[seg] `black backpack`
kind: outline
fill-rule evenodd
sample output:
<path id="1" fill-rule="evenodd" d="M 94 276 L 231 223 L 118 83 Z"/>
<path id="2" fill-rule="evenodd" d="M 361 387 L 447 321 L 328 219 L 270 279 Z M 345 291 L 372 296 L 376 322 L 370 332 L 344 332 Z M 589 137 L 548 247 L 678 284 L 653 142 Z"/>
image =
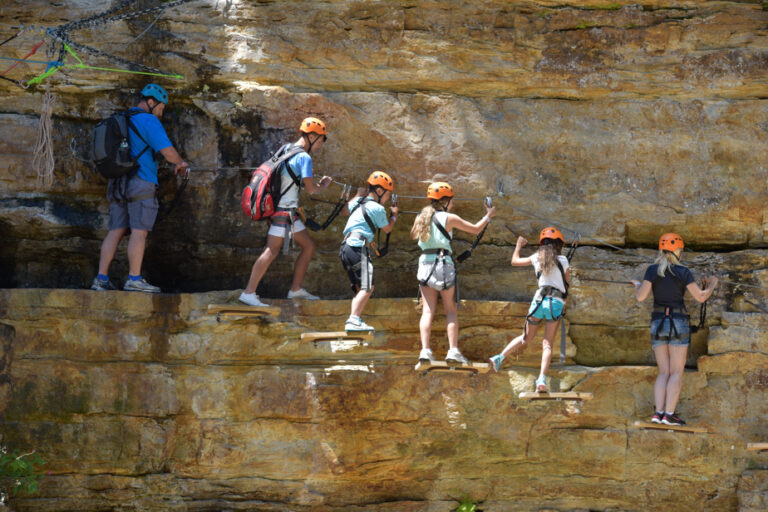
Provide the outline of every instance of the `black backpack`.
<path id="1" fill-rule="evenodd" d="M 141 112 L 126 111 L 114 114 L 98 123 L 94 128 L 92 134 L 92 159 L 98 172 L 108 179 L 115 179 L 135 172 L 138 168 L 138 159 L 150 147 L 135 127 L 131 120 L 132 116 Z M 146 145 L 135 158 L 131 157 L 128 130 L 130 129 Z"/>

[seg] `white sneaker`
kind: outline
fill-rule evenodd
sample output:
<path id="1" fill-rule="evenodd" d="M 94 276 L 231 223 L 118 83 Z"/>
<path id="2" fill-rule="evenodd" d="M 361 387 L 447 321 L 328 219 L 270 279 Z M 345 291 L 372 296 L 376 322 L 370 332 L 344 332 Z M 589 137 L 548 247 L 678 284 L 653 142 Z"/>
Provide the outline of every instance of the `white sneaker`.
<path id="1" fill-rule="evenodd" d="M 445 359 L 449 363 L 454 363 L 469 364 L 469 360 L 461 354 L 458 349 L 449 349 Z"/>
<path id="2" fill-rule="evenodd" d="M 161 293 L 161 289 L 148 283 L 143 277 L 137 280 L 133 280 L 129 279 L 125 282 L 123 290 L 126 291 L 134 291 L 152 293 Z"/>
<path id="3" fill-rule="evenodd" d="M 345 331 L 353 332 L 368 331 L 374 331 L 375 329 L 371 326 L 367 324 L 358 317 L 354 317 L 350 316 L 345 323 Z"/>
<path id="4" fill-rule="evenodd" d="M 249 293 L 242 292 L 238 299 L 242 303 L 252 306 L 263 307 L 268 307 L 268 304 L 263 303 L 259 300 L 259 296 L 255 293 L 247 294 Z"/>
<path id="5" fill-rule="evenodd" d="M 435 360 L 432 350 L 427 348 L 423 348 L 420 353 L 419 356 L 419 361 L 424 362 L 434 362 Z"/>
<path id="6" fill-rule="evenodd" d="M 287 297 L 289 299 L 299 299 L 314 300 L 318 300 L 319 297 L 311 294 L 302 288 L 296 291 L 289 291 Z"/>

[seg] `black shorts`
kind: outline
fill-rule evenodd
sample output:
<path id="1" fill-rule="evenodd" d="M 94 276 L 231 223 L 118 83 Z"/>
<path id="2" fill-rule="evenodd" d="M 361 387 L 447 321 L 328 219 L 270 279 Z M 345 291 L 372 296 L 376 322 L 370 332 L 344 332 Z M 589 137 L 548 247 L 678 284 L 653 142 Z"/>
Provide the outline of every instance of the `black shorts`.
<path id="1" fill-rule="evenodd" d="M 355 293 L 358 289 L 367 290 L 373 289 L 373 267 L 371 259 L 368 256 L 367 248 L 363 247 L 354 247 L 343 243 L 340 248 L 339 257 L 350 281 L 351 288 Z"/>

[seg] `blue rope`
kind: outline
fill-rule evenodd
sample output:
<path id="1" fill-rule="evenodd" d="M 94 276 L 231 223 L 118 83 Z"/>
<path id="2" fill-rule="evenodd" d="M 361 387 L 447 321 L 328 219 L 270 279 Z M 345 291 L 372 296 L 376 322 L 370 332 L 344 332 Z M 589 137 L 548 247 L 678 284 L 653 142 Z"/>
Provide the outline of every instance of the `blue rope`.
<path id="1" fill-rule="evenodd" d="M 9 60 L 13 61 L 33 63 L 40 64 L 44 64 L 50 67 L 54 65 L 59 64 L 59 61 L 45 61 L 25 59 L 8 57 L 0 56 L 0 59 L 5 60 Z"/>

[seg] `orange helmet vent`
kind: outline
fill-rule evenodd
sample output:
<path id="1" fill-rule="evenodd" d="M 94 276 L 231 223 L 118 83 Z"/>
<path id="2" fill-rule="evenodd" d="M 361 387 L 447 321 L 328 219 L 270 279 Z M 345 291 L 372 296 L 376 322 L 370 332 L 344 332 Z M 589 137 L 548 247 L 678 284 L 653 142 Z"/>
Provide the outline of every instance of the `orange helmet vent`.
<path id="1" fill-rule="evenodd" d="M 544 239 L 560 240 L 562 243 L 566 243 L 563 235 L 557 228 L 553 227 L 546 227 L 540 232 L 539 241 L 540 244 Z"/>
<path id="2" fill-rule="evenodd" d="M 308 117 L 303 120 L 300 127 L 300 131 L 303 133 L 316 133 L 320 135 L 327 136 L 327 129 L 325 123 L 319 119 L 312 117 Z"/>
<path id="3" fill-rule="evenodd" d="M 372 186 L 379 186 L 391 192 L 394 190 L 394 183 L 392 179 L 388 174 L 381 171 L 373 171 L 367 179 L 367 183 Z"/>
<path id="4" fill-rule="evenodd" d="M 455 197 L 450 184 L 443 182 L 436 182 L 429 185 L 427 191 L 427 198 L 433 200 L 439 200 L 446 197 Z"/>
<path id="5" fill-rule="evenodd" d="M 683 240 L 681 236 L 675 233 L 667 233 L 662 235 L 659 241 L 659 250 L 670 251 L 674 252 L 679 249 L 684 249 L 684 244 Z"/>

